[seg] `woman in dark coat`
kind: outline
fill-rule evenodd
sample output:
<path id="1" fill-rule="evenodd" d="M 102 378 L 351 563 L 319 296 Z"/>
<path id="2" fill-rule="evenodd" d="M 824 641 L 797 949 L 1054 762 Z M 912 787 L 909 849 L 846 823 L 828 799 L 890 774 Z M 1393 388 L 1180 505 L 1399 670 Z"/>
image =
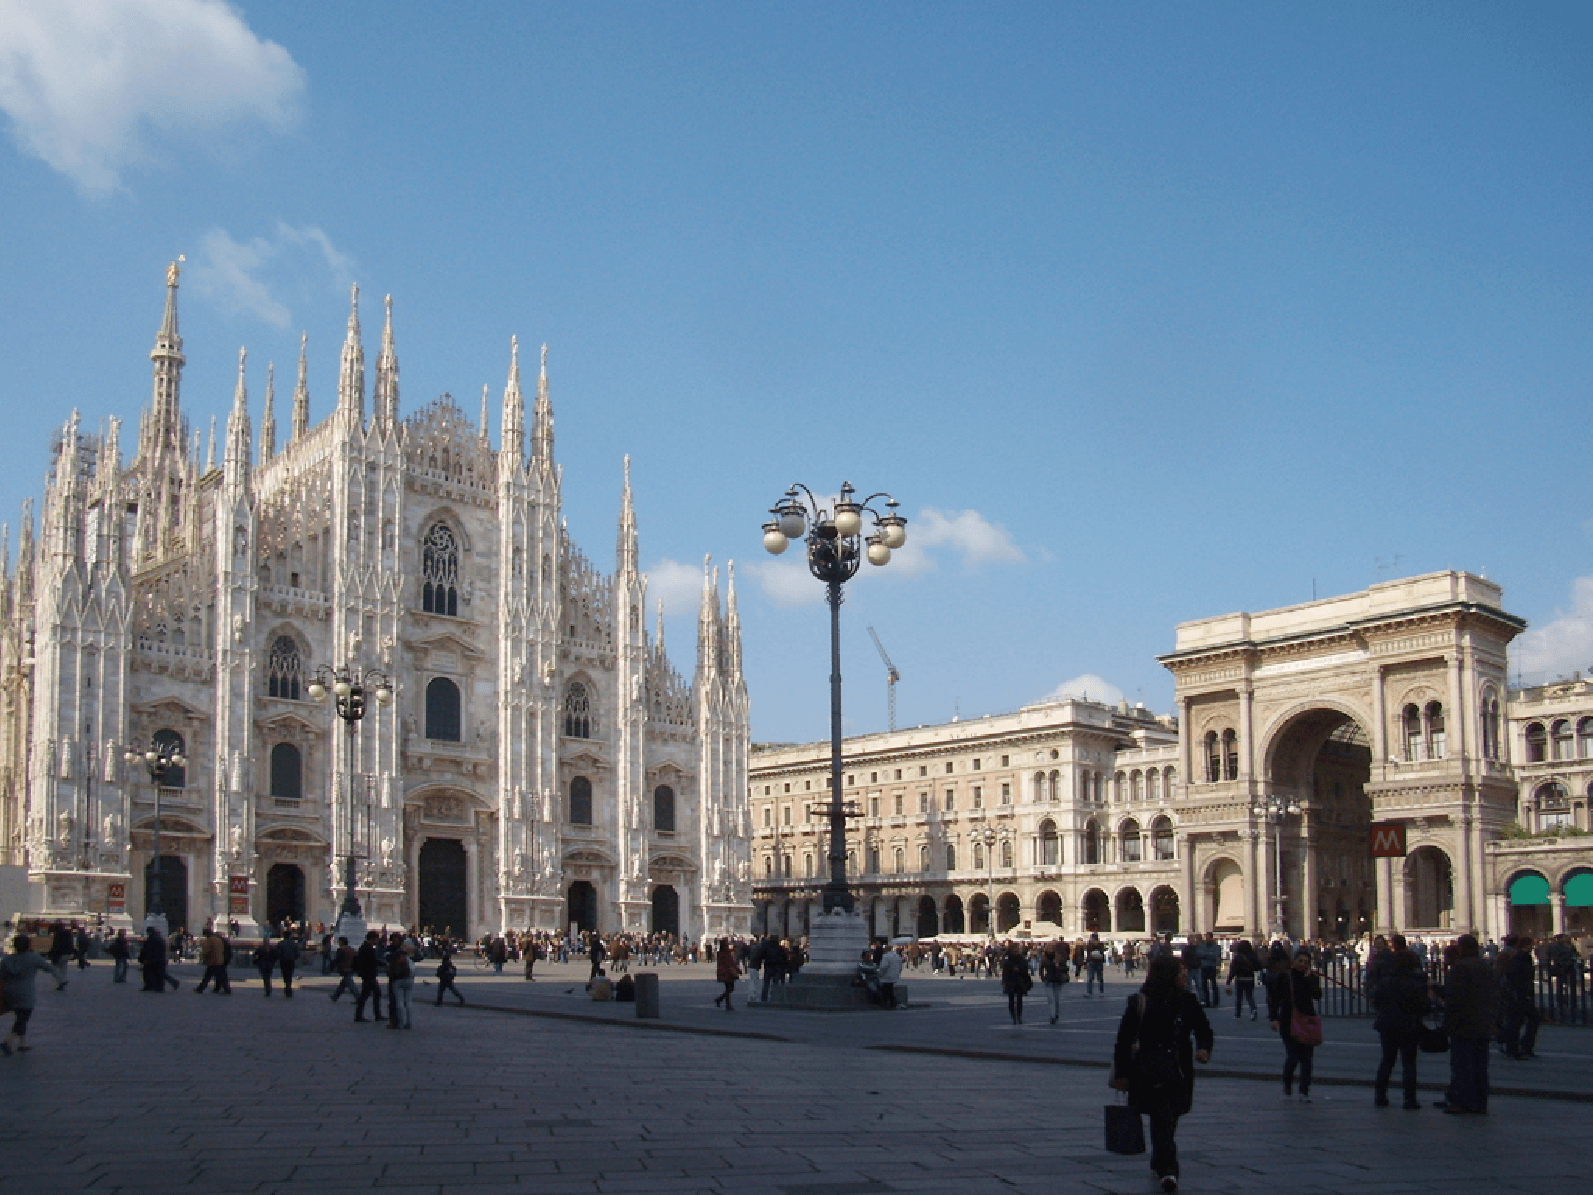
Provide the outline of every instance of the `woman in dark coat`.
<path id="1" fill-rule="evenodd" d="M 1014 1024 L 1022 1024 L 1023 998 L 1033 984 L 1027 961 L 1016 941 L 1008 944 L 1001 965 L 1001 979 L 1003 992 L 1007 997 L 1009 1012 Z"/>
<path id="2" fill-rule="evenodd" d="M 1179 1169 L 1175 1141 L 1177 1120 L 1192 1107 L 1195 1062 L 1208 1062 L 1215 1038 L 1200 999 L 1187 990 L 1187 973 L 1180 960 L 1170 953 L 1161 953 L 1151 962 L 1141 992 L 1129 998 L 1115 1041 L 1112 1088 L 1128 1092 L 1130 1106 L 1149 1117 L 1152 1149 L 1151 1166 L 1165 1192 L 1177 1190 Z"/>
<path id="3" fill-rule="evenodd" d="M 143 973 L 143 990 L 165 992 L 166 988 L 168 957 L 168 943 L 156 927 L 150 927 L 140 950 L 139 960 Z"/>
<path id="4" fill-rule="evenodd" d="M 716 959 L 716 979 L 724 985 L 724 992 L 714 1000 L 715 1005 L 722 1005 L 726 1011 L 733 1011 L 732 996 L 736 982 L 742 972 L 728 939 L 720 939 Z"/>
<path id="5" fill-rule="evenodd" d="M 1261 968 L 1261 963 L 1251 943 L 1246 939 L 1238 941 L 1230 957 L 1230 967 L 1226 982 L 1229 992 L 1237 992 L 1234 1004 L 1234 1018 L 1239 1019 L 1243 1005 L 1248 999 L 1253 1021 L 1257 1019 L 1258 1014 L 1255 996 L 1256 977 Z"/>
<path id="6" fill-rule="evenodd" d="M 1376 1015 L 1374 1026 L 1381 1040 L 1382 1056 L 1374 1082 L 1374 1104 L 1379 1107 L 1389 1106 L 1388 1088 L 1396 1055 L 1401 1059 L 1405 1110 L 1420 1109 L 1417 1093 L 1417 1055 L 1425 1016 L 1431 1011 L 1427 981 L 1421 970 L 1419 957 L 1407 949 L 1395 953 L 1391 971 L 1386 970 L 1374 989 L 1371 996 Z"/>
<path id="7" fill-rule="evenodd" d="M 1313 1072 L 1314 1046 L 1297 1040 L 1292 1031 L 1292 1021 L 1296 1011 L 1305 1016 L 1317 1015 L 1322 992 L 1320 977 L 1313 971 L 1310 952 L 1302 946 L 1295 952 L 1290 969 L 1274 977 L 1268 992 L 1269 1020 L 1271 1029 L 1280 1034 L 1286 1053 L 1282 1076 L 1285 1099 L 1293 1095 L 1293 1080 L 1297 1067 L 1300 1075 L 1299 1100 L 1303 1103 L 1311 1103 L 1310 1088 Z"/>

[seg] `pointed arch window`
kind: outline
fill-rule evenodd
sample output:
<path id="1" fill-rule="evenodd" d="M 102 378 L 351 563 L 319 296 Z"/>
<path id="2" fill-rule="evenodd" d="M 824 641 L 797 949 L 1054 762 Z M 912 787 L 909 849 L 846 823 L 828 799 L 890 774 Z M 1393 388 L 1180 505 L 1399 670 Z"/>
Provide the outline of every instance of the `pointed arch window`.
<path id="1" fill-rule="evenodd" d="M 267 660 L 267 688 L 269 697 L 300 700 L 302 691 L 302 659 L 298 644 L 291 636 L 281 635 L 274 640 Z"/>
<path id="2" fill-rule="evenodd" d="M 593 737 L 594 720 L 592 716 L 590 698 L 586 686 L 579 681 L 571 681 L 566 690 L 564 702 L 564 733 L 566 737 L 587 739 Z"/>
<path id="3" fill-rule="evenodd" d="M 452 529 L 445 523 L 437 522 L 429 529 L 422 543 L 422 609 L 427 612 L 457 617 L 458 597 L 457 591 L 459 555 L 457 539 Z"/>
<path id="4" fill-rule="evenodd" d="M 569 790 L 569 822 L 578 825 L 593 825 L 592 785 L 590 780 L 583 776 L 576 776 L 571 780 Z"/>
<path id="5" fill-rule="evenodd" d="M 460 690 L 452 680 L 438 676 L 428 683 L 426 694 L 426 738 L 433 741 L 452 742 L 461 742 L 461 707 Z"/>

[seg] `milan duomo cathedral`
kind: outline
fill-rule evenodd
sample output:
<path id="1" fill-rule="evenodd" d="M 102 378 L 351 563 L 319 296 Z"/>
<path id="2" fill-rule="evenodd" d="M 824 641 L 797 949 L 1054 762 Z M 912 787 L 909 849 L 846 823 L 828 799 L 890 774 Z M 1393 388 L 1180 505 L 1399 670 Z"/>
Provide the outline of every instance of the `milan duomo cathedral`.
<path id="1" fill-rule="evenodd" d="M 171 926 L 336 921 L 349 856 L 366 921 L 475 936 L 500 929 L 665 931 L 685 936 L 749 931 L 751 910 L 746 803 L 749 723 L 732 571 L 723 598 L 705 560 L 696 673 L 688 685 L 665 656 L 662 614 L 649 638 L 627 459 L 613 575 L 605 576 L 573 545 L 563 524 L 544 351 L 528 428 L 515 346 L 511 347 L 497 451 L 489 445 L 487 392 L 475 427 L 447 395 L 403 419 L 389 301 L 368 417 L 356 288 L 340 357 L 335 411 L 312 427 L 303 342 L 285 442 L 279 446 L 270 366 L 257 445 L 247 407 L 244 354 L 217 464 L 215 431 L 203 458 L 180 407 L 181 352 L 174 264 L 153 351 L 153 387 L 131 461 L 123 461 L 115 419 L 101 437 L 83 433 L 74 411 L 56 446 L 36 535 L 25 509 L 15 559 L 0 545 L 0 848 L 5 912 L 142 924 L 158 869 L 161 908 Z M 352 722 L 311 686 L 325 668 L 392 692 Z M 162 772 L 144 761 L 163 752 L 182 761 Z"/>

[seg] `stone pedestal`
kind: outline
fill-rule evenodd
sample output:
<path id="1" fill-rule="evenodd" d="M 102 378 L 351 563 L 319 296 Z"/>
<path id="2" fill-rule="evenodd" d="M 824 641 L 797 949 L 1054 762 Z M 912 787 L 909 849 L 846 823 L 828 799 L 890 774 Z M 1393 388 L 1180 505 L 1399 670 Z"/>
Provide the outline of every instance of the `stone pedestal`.
<path id="1" fill-rule="evenodd" d="M 768 1006 L 821 1011 L 865 1010 L 879 1007 L 870 1003 L 866 989 L 853 985 L 862 953 L 870 944 L 865 918 L 858 912 L 835 911 L 814 917 L 810 923 L 808 939 L 808 960 L 798 974 L 785 983 L 771 985 Z"/>

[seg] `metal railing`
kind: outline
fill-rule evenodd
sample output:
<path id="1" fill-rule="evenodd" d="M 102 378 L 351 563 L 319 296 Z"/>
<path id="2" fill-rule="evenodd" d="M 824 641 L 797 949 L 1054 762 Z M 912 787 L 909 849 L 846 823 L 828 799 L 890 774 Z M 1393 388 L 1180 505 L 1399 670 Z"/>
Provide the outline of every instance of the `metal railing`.
<path id="1" fill-rule="evenodd" d="M 1544 1022 L 1585 1028 L 1593 1024 L 1593 984 L 1589 980 L 1587 960 L 1576 960 L 1570 970 L 1535 959 L 1535 1004 Z M 1323 990 L 1321 1009 L 1322 1016 L 1345 1017 L 1372 1016 L 1374 1012 L 1364 981 L 1364 970 L 1354 954 L 1331 953 L 1319 961 Z M 1426 961 L 1424 969 L 1431 985 L 1441 991 L 1446 977 L 1442 956 L 1432 956 Z"/>

